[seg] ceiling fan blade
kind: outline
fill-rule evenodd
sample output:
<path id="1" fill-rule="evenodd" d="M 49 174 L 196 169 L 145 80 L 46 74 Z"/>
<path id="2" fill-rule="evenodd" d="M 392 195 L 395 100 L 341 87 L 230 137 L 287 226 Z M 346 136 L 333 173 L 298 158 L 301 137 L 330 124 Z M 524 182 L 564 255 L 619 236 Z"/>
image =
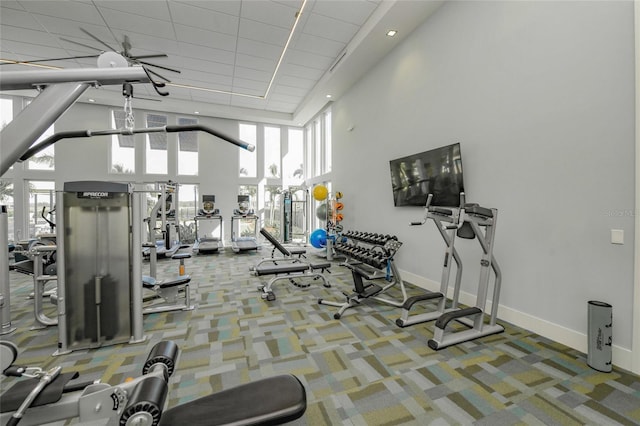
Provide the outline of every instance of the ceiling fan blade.
<path id="1" fill-rule="evenodd" d="M 125 57 L 130 57 L 130 50 L 132 47 L 129 37 L 125 33 L 123 41 L 121 44 L 123 48 L 123 53 Z"/>
<path id="2" fill-rule="evenodd" d="M 0 63 L 0 65 L 23 64 L 37 63 L 44 62 L 54 61 L 69 60 L 76 59 L 91 58 L 95 58 L 99 56 L 100 55 L 84 55 L 82 56 L 75 56 L 69 57 L 53 58 L 36 60 L 22 61 L 6 62 Z"/>
<path id="3" fill-rule="evenodd" d="M 148 73 L 152 74 L 167 82 L 171 82 L 172 81 L 163 76 L 149 69 L 146 69 Z"/>
<path id="4" fill-rule="evenodd" d="M 165 54 L 151 54 L 149 55 L 129 56 L 129 58 L 134 60 L 152 58 L 166 58 L 169 56 Z"/>
<path id="5" fill-rule="evenodd" d="M 180 72 L 182 71 L 171 68 L 155 64 L 146 62 L 144 61 L 140 61 L 136 60 L 136 62 L 138 62 L 141 64 L 158 68 L 173 72 L 178 73 L 182 73 Z"/>
<path id="6" fill-rule="evenodd" d="M 117 50 L 112 47 L 92 34 L 88 31 L 81 27 L 79 29 L 86 34 L 92 38 L 96 41 L 108 48 L 111 51 L 117 52 Z"/>
<path id="7" fill-rule="evenodd" d="M 72 40 L 64 38 L 60 38 L 60 40 L 66 41 L 71 43 L 79 45 L 90 49 L 93 50 L 102 52 L 103 50 L 103 49 L 88 45 Z"/>

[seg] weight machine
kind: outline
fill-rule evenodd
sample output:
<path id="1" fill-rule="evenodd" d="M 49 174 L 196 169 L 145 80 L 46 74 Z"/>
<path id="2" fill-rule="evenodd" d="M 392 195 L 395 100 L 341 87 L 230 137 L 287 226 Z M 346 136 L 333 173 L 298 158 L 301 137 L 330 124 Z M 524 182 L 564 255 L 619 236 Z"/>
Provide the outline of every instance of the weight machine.
<path id="1" fill-rule="evenodd" d="M 166 410 L 165 406 L 169 392 L 169 380 L 177 368 L 180 350 L 174 341 L 161 341 L 153 346 L 141 368 L 142 375 L 117 385 L 95 382 L 76 382 L 77 372 L 61 373 L 62 367 L 58 365 L 46 371 L 40 368 L 14 365 L 19 350 L 12 342 L 0 341 L 0 370 L 6 376 L 25 377 L 0 396 L 0 422 L 7 425 L 38 425 L 76 419 L 82 424 L 135 425 L 139 426 L 176 425 L 272 425 L 290 422 L 303 416 L 307 405 L 305 388 L 296 376 L 287 374 L 270 377 L 221 391 Z M 278 394 L 276 398 L 273 394 L 275 389 Z"/>

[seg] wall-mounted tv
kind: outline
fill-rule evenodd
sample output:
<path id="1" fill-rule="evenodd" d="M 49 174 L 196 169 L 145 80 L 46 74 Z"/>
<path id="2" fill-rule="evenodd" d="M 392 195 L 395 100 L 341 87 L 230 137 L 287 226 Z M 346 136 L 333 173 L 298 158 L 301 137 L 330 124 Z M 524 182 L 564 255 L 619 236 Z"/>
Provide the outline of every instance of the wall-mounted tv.
<path id="1" fill-rule="evenodd" d="M 391 179 L 395 206 L 425 206 L 428 194 L 433 194 L 432 205 L 437 206 L 443 206 L 458 207 L 460 202 L 460 193 L 464 191 L 462 162 L 459 142 L 451 145 L 446 146 L 390 161 Z"/>

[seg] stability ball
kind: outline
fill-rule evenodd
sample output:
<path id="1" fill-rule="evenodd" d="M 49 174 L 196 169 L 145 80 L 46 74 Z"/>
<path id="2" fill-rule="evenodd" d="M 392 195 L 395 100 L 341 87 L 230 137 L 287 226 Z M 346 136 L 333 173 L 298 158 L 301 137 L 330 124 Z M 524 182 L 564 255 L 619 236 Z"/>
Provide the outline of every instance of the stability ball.
<path id="1" fill-rule="evenodd" d="M 323 185 L 316 185 L 313 189 L 313 195 L 314 199 L 318 201 L 322 201 L 326 199 L 328 195 L 328 189 Z"/>
<path id="2" fill-rule="evenodd" d="M 327 234 L 325 230 L 320 228 L 315 230 L 310 234 L 310 236 L 309 240 L 312 246 L 316 248 L 324 248 L 326 245 L 327 238 Z"/>
<path id="3" fill-rule="evenodd" d="M 331 217 L 333 213 L 332 210 L 328 210 L 327 205 L 328 204 L 324 203 L 320 205 L 319 205 L 316 210 L 316 216 L 319 220 L 324 221 L 325 221 Z"/>

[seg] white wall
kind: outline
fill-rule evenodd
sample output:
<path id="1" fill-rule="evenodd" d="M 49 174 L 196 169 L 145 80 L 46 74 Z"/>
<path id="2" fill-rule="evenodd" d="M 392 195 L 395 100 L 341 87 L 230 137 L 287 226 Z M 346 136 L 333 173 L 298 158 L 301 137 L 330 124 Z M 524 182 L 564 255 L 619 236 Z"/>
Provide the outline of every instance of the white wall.
<path id="1" fill-rule="evenodd" d="M 345 193 L 345 228 L 396 234 L 404 244 L 397 257 L 400 268 L 417 281 L 439 281 L 444 246 L 432 222 L 419 229 L 408 227 L 409 221 L 422 219 L 422 208 L 394 208 L 389 169 L 389 160 L 456 142 L 461 142 L 467 200 L 499 209 L 494 253 L 504 273 L 500 316 L 585 351 L 587 300 L 606 301 L 614 306 L 614 364 L 628 367 L 632 340 L 633 297 L 634 175 L 634 41 L 633 2 L 465 2 L 449 1 L 333 106 L 333 187 Z M 477 284 L 479 252 L 476 241 L 455 242 L 465 263 L 464 292 L 474 293 Z M 626 245 L 610 244 L 610 229 L 624 230 Z"/>

